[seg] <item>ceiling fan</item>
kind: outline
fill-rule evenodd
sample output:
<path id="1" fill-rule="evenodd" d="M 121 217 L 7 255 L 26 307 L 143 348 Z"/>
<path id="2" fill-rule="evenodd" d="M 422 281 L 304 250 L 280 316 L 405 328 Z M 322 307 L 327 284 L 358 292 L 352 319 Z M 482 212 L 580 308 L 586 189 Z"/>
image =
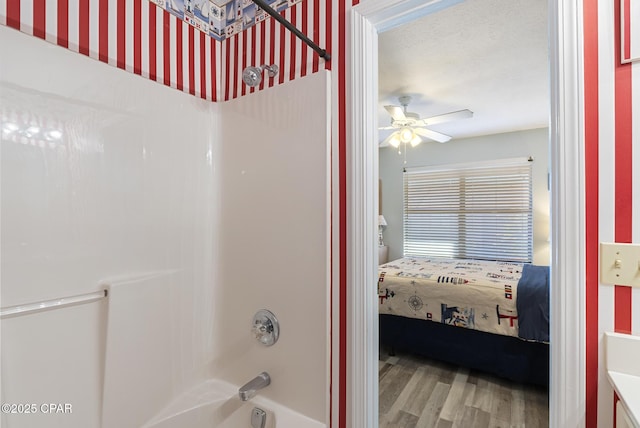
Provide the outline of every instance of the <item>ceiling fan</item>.
<path id="1" fill-rule="evenodd" d="M 402 143 L 409 144 L 414 147 L 422 142 L 422 137 L 442 143 L 448 142 L 452 137 L 448 135 L 425 128 L 427 126 L 433 125 L 449 121 L 467 118 L 471 118 L 474 113 L 467 109 L 448 113 L 423 119 L 416 113 L 408 112 L 407 107 L 411 100 L 411 96 L 400 96 L 399 101 L 402 107 L 390 105 L 384 106 L 392 117 L 391 125 L 387 127 L 381 127 L 380 130 L 385 130 L 396 129 L 397 131 L 393 133 L 380 143 L 380 146 L 390 145 L 396 148 Z"/>

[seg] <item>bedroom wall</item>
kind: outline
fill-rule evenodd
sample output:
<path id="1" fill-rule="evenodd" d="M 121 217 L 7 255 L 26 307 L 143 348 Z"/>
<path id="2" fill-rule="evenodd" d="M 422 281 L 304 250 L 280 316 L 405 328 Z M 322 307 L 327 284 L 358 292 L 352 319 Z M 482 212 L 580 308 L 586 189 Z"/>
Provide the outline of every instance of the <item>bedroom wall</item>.
<path id="1" fill-rule="evenodd" d="M 547 128 L 532 130 L 498 134 L 450 141 L 446 144 L 432 143 L 425 143 L 406 151 L 406 163 L 404 154 L 399 155 L 397 149 L 385 147 L 379 149 L 379 176 L 381 188 L 382 212 L 388 224 L 383 234 L 385 243 L 389 248 L 389 261 L 403 256 L 403 168 L 436 165 L 451 164 L 519 157 L 533 157 L 533 194 L 534 264 L 549 265 L 549 196 L 547 175 L 548 168 L 549 137 Z"/>
<path id="2" fill-rule="evenodd" d="M 202 376 L 211 352 L 213 293 L 215 202 L 217 187 L 212 162 L 217 160 L 216 105 L 151 82 L 0 25 L 0 102 L 2 273 L 1 303 L 5 307 L 93 292 L 148 271 L 158 273 L 157 280 L 130 283 L 112 291 L 112 299 L 2 319 L 2 403 L 70 403 L 71 414 L 2 414 L 0 425 L 15 428 L 42 426 L 80 428 L 101 426 L 102 400 L 118 395 L 131 407 L 115 409 L 120 418 L 155 410 L 169 398 Z M 30 125 L 60 131 L 60 139 L 49 139 L 15 130 L 14 124 L 24 131 Z M 141 370 L 126 375 L 127 364 L 145 368 L 148 382 L 140 382 Z M 129 347 L 116 336 L 150 331 L 155 333 L 134 335 Z M 103 388 L 103 376 L 120 383 L 121 389 Z M 107 330 L 108 322 L 128 326 L 123 330 Z M 133 422 L 117 426 L 141 426 Z M 46 79 L 41 73 L 46 63 Z M 140 397 L 132 401 L 129 394 Z"/>

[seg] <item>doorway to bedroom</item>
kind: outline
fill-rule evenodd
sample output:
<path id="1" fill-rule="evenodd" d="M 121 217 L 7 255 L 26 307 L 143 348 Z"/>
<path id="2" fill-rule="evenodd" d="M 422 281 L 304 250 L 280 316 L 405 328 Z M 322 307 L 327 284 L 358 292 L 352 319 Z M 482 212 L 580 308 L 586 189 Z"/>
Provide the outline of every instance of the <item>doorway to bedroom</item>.
<path id="1" fill-rule="evenodd" d="M 546 1 L 467 0 L 380 34 L 378 41 L 379 117 L 379 172 L 379 271 L 378 294 L 380 315 L 379 398 L 379 426 L 487 426 L 494 424 L 525 426 L 549 426 L 548 272 L 550 248 L 549 141 L 549 69 L 548 13 Z M 529 313 L 536 299 L 547 301 L 546 311 Z M 531 266 L 538 268 L 536 277 L 530 277 Z"/>

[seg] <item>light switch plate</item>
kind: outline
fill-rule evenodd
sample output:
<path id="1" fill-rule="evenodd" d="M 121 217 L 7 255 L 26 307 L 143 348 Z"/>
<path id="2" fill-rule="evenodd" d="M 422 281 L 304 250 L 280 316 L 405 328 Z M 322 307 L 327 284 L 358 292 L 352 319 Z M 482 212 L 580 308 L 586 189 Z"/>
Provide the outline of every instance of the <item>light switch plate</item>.
<path id="1" fill-rule="evenodd" d="M 600 282 L 606 284 L 625 285 L 629 286 L 640 287 L 640 244 L 618 243 L 600 243 Z"/>

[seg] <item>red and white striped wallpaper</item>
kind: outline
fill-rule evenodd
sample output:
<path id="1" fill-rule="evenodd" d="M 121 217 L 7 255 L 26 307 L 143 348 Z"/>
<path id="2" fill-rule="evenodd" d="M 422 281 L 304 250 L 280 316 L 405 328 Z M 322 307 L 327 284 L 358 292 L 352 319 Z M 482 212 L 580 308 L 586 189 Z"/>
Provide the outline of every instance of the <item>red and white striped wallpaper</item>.
<path id="1" fill-rule="evenodd" d="M 346 143 L 346 14 L 359 0 L 306 0 L 283 12 L 283 16 L 331 54 L 332 60 L 327 62 L 273 20 L 269 19 L 222 42 L 215 41 L 146 0 L 117 0 L 115 8 L 106 0 L 0 0 L 0 25 L 6 25 L 167 85 L 212 101 L 225 101 L 305 76 L 323 68 L 331 70 L 337 90 L 333 120 L 337 121 L 339 200 L 340 254 L 346 255 Z M 603 331 L 640 335 L 640 290 L 599 284 L 598 255 L 600 242 L 640 242 L 640 149 L 640 120 L 640 62 L 620 65 L 620 0 L 582 0 L 584 8 L 585 174 L 586 198 L 585 206 L 586 284 L 572 286 L 586 286 L 586 372 L 585 423 L 588 428 L 612 426 L 614 395 L 604 375 L 601 342 Z M 340 301 L 340 342 L 340 383 L 338 393 L 341 403 L 346 403 L 346 256 L 341 256 L 339 279 Z M 259 88 L 249 88 L 241 82 L 241 72 L 247 65 L 274 64 L 281 68 L 274 79 L 266 77 Z M 339 428 L 346 427 L 346 411 L 342 405 L 339 411 Z"/>
<path id="2" fill-rule="evenodd" d="M 146 0 L 0 0 L 0 23 L 101 61 L 204 99 L 215 101 L 219 99 L 220 43 Z"/>
<path id="3" fill-rule="evenodd" d="M 599 242 L 640 243 L 640 149 L 640 81 L 640 62 L 621 64 L 620 27 L 620 0 L 584 0 L 584 52 L 585 134 L 585 167 L 586 201 L 585 205 L 586 285 L 586 427 L 607 427 L 613 424 L 614 395 L 603 370 L 602 334 L 608 330 L 626 334 L 640 335 L 640 290 L 622 286 L 603 285 L 599 283 Z"/>
<path id="4" fill-rule="evenodd" d="M 331 69 L 331 65 L 334 60 L 327 62 L 294 35 L 273 19 L 269 18 L 244 31 L 222 41 L 222 62 L 224 66 L 221 71 L 221 100 L 229 100 L 254 92 L 257 88 L 250 88 L 242 83 L 242 71 L 245 67 L 276 64 L 279 68 L 278 74 L 271 79 L 265 74 L 259 88 L 270 87 L 300 78 L 323 69 Z M 332 0 L 305 0 L 279 13 L 322 48 L 331 53 L 332 29 L 331 14 Z"/>
<path id="5" fill-rule="evenodd" d="M 248 65 L 277 64 L 281 70 L 275 78 L 266 77 L 259 89 L 284 83 L 317 71 L 322 68 L 330 70 L 334 60 L 326 62 L 305 44 L 273 19 L 269 18 L 245 31 L 219 42 L 147 0 L 0 0 L 0 25 L 6 25 L 26 33 L 172 87 L 212 101 L 226 101 L 256 91 L 242 83 L 242 70 Z M 320 46 L 330 52 L 333 39 L 332 0 L 305 0 L 281 12 L 283 16 Z"/>

